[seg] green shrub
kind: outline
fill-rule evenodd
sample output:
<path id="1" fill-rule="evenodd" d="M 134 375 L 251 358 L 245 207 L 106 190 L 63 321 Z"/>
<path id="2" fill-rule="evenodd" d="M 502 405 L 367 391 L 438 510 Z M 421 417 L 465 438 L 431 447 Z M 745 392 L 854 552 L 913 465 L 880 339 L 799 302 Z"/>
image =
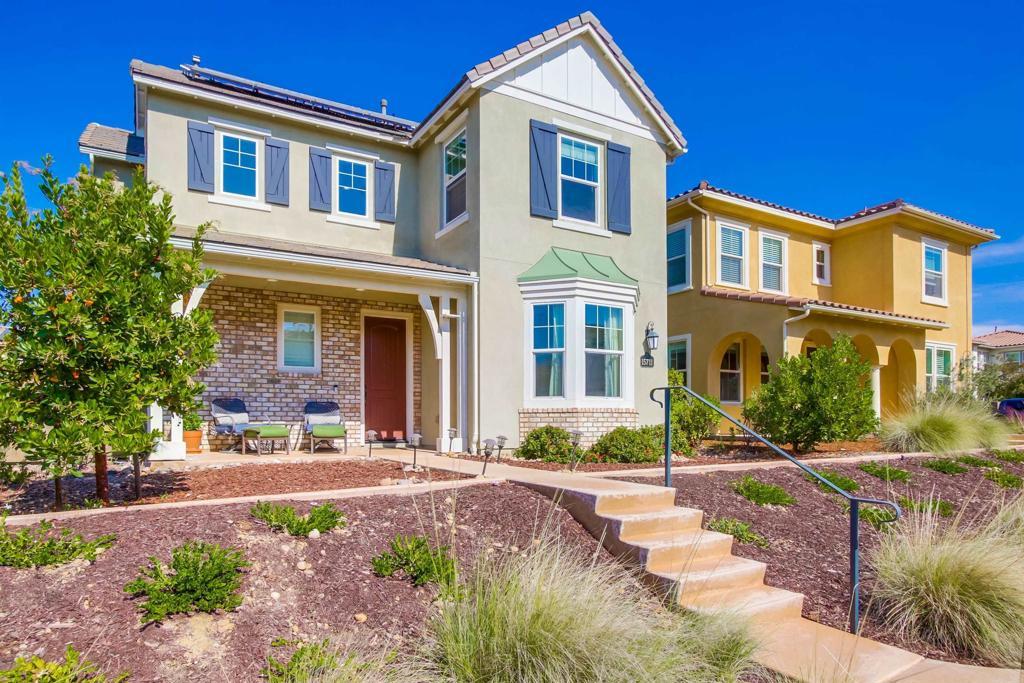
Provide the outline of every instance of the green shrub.
<path id="1" fill-rule="evenodd" d="M 971 467 L 988 468 L 1001 468 L 1000 464 L 991 460 L 971 455 L 962 455 L 956 458 L 957 462 Z"/>
<path id="2" fill-rule="evenodd" d="M 12 488 L 21 488 L 31 479 L 32 473 L 24 463 L 10 463 L 0 459 L 0 485 Z"/>
<path id="3" fill-rule="evenodd" d="M 662 459 L 664 454 L 664 442 L 663 427 L 642 427 L 635 429 L 620 426 L 603 435 L 596 441 L 587 454 L 587 459 L 591 461 L 615 463 L 655 463 Z"/>
<path id="4" fill-rule="evenodd" d="M 721 533 L 732 535 L 738 542 L 746 544 L 752 544 L 762 548 L 766 548 L 770 545 L 765 537 L 753 531 L 749 524 L 745 523 L 733 518 L 717 518 L 708 523 L 708 529 Z"/>
<path id="5" fill-rule="evenodd" d="M 674 390 L 672 396 L 671 416 L 673 433 L 673 452 L 693 454 L 702 442 L 716 433 L 721 417 L 716 411 L 680 390 Z M 669 384 L 678 386 L 685 385 L 683 372 L 670 368 L 668 375 Z M 705 394 L 703 397 L 714 405 L 720 407 L 719 399 Z"/>
<path id="6" fill-rule="evenodd" d="M 866 462 L 859 465 L 859 469 L 868 474 L 888 482 L 896 481 L 905 482 L 911 478 L 911 474 L 909 471 L 891 466 L 886 463 L 870 462 Z"/>
<path id="7" fill-rule="evenodd" d="M 860 484 L 855 480 L 842 474 L 836 470 L 824 469 L 816 470 L 820 476 L 834 485 L 848 493 L 856 492 L 860 488 Z M 818 486 L 818 488 L 827 493 L 836 493 L 833 489 L 809 474 L 805 473 L 805 478 Z"/>
<path id="8" fill-rule="evenodd" d="M 872 505 L 868 505 L 860 508 L 859 513 L 860 519 L 869 523 L 876 531 L 882 531 L 890 529 L 894 521 L 894 512 L 890 509 Z"/>
<path id="9" fill-rule="evenodd" d="M 1024 487 L 1024 479 L 1016 474 L 999 470 L 988 469 L 985 473 L 984 477 L 1004 488 L 1013 488 L 1018 489 Z"/>
<path id="10" fill-rule="evenodd" d="M 965 467 L 954 460 L 949 458 L 933 458 L 922 462 L 920 466 L 948 475 L 958 475 L 969 471 L 969 468 Z"/>
<path id="11" fill-rule="evenodd" d="M 196 410 L 191 410 L 182 414 L 182 426 L 185 431 L 200 431 L 204 425 L 202 418 Z"/>
<path id="12" fill-rule="evenodd" d="M 996 450 L 992 452 L 993 456 L 1002 461 L 1019 464 L 1024 463 L 1024 451 L 1010 449 L 1005 450 Z"/>
<path id="13" fill-rule="evenodd" d="M 26 658 L 16 658 L 10 668 L 0 669 L 0 683 L 120 683 L 129 679 L 128 674 L 122 674 L 112 679 L 99 672 L 96 665 L 84 659 L 70 644 L 66 649 L 63 661 L 47 661 L 36 655 Z"/>
<path id="14" fill-rule="evenodd" d="M 917 500 L 904 496 L 898 498 L 899 505 L 906 511 L 937 513 L 940 517 L 952 517 L 956 510 L 952 503 L 943 499 L 930 497 L 926 499 Z"/>
<path id="15" fill-rule="evenodd" d="M 262 501 L 257 503 L 251 508 L 250 512 L 254 517 L 263 521 L 272 529 L 276 531 L 285 531 L 292 536 L 308 536 L 314 529 L 321 533 L 325 533 L 335 528 L 346 526 L 346 517 L 330 503 L 326 503 L 312 507 L 306 515 L 299 515 L 293 506 L 279 505 Z"/>
<path id="16" fill-rule="evenodd" d="M 572 444 L 572 438 L 568 431 L 562 428 L 549 425 L 530 430 L 516 452 L 516 457 L 532 460 L 541 460 L 547 462 L 570 463 L 574 457 L 578 457 Z"/>
<path id="17" fill-rule="evenodd" d="M 457 568 L 447 545 L 432 549 L 426 537 L 422 536 L 404 536 L 398 535 L 390 542 L 391 552 L 386 551 L 370 560 L 374 571 L 380 577 L 392 577 L 399 569 L 407 575 L 415 586 L 421 586 L 430 583 L 436 583 L 444 590 L 454 589 L 457 579 Z"/>
<path id="18" fill-rule="evenodd" d="M 156 558 L 151 556 L 149 566 L 140 569 L 139 576 L 127 584 L 124 590 L 134 597 L 142 596 L 146 599 L 140 604 L 143 624 L 161 621 L 174 614 L 197 612 L 231 611 L 241 604 L 242 598 L 237 593 L 241 585 L 241 570 L 249 565 L 240 550 L 199 541 L 190 541 L 173 549 L 170 566 L 165 565 Z"/>
<path id="19" fill-rule="evenodd" d="M 434 679 L 431 673 L 414 661 L 400 661 L 395 653 L 382 649 L 377 645 L 368 643 L 362 648 L 350 643 L 338 644 L 326 639 L 318 642 L 295 642 L 284 640 L 271 643 L 274 647 L 298 645 L 287 661 L 280 661 L 272 655 L 268 656 L 266 668 L 261 671 L 268 683 L 417 683 Z"/>
<path id="20" fill-rule="evenodd" d="M 837 337 L 831 346 L 820 348 L 809 357 L 804 355 L 784 357 L 771 371 L 769 382 L 758 389 L 743 407 L 743 416 L 756 430 L 777 443 L 788 443 L 799 452 L 810 451 L 816 444 L 858 439 L 873 431 L 877 426 L 869 377 L 871 368 L 861 357 L 852 341 L 843 335 Z"/>
<path id="21" fill-rule="evenodd" d="M 598 562 L 553 542 L 544 542 L 529 553 L 479 557 L 462 599 L 446 602 L 427 625 L 427 658 L 434 663 L 439 678 L 458 683 L 517 683 L 521 681 L 573 683 L 679 682 L 706 683 L 737 680 L 750 672 L 754 644 L 743 626 L 721 616 L 698 616 L 652 610 L 649 596 L 628 570 L 616 563 Z"/>
<path id="22" fill-rule="evenodd" d="M 61 529 L 59 533 L 52 533 L 54 528 L 51 522 L 43 521 L 36 528 L 26 527 L 12 534 L 6 527 L 6 514 L 0 516 L 0 566 L 23 568 L 65 564 L 80 558 L 93 562 L 97 555 L 112 546 L 116 538 L 113 534 L 103 535 L 88 541 L 78 534 L 74 534 L 68 529 Z"/>
<path id="23" fill-rule="evenodd" d="M 731 486 L 735 492 L 752 502 L 760 506 L 771 505 L 787 506 L 795 504 L 797 500 L 781 487 L 773 484 L 761 482 L 750 475 L 745 475 L 740 479 L 732 482 Z"/>
<path id="24" fill-rule="evenodd" d="M 983 529 L 973 530 L 956 523 L 942 523 L 934 512 L 909 512 L 889 533 L 880 535 L 879 543 L 867 556 L 877 578 L 870 598 L 887 625 L 903 637 L 923 640 L 966 657 L 979 657 L 1001 666 L 1019 666 L 1024 628 L 1024 573 L 1019 570 L 1024 557 L 1021 547 Z"/>
<path id="25" fill-rule="evenodd" d="M 987 404 L 964 394 L 940 391 L 917 397 L 906 412 L 885 422 L 881 431 L 882 441 L 892 450 L 904 452 L 926 452 L 945 453 L 982 448 L 997 448 L 1005 446 L 1009 432 L 1007 424 L 992 412 Z"/>

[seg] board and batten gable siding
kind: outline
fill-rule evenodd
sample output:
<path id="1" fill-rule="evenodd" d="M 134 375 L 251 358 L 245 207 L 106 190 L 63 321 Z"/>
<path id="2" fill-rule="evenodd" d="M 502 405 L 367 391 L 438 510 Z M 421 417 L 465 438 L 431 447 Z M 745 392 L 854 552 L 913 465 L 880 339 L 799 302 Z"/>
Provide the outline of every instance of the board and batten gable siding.
<path id="1" fill-rule="evenodd" d="M 190 227 L 212 220 L 222 231 L 327 246 L 334 246 L 388 254 L 418 256 L 419 205 L 418 158 L 413 150 L 316 127 L 296 124 L 151 89 L 147 99 L 147 176 L 173 195 L 177 224 Z M 270 131 L 269 140 L 287 144 L 287 152 L 282 155 L 279 147 L 272 153 L 264 146 L 262 161 L 287 158 L 287 181 L 261 170 L 266 210 L 225 205 L 210 201 L 212 190 L 189 190 L 189 121 L 208 126 L 210 117 Z M 378 156 L 382 162 L 393 165 L 392 197 L 395 214 L 393 221 L 377 220 L 378 228 L 355 227 L 327 221 L 329 213 L 311 210 L 308 194 L 310 148 L 325 149 L 328 144 Z M 369 159 L 369 172 L 374 175 L 374 161 Z M 211 152 L 216 153 L 211 135 Z M 328 173 L 334 173 L 329 163 Z"/>

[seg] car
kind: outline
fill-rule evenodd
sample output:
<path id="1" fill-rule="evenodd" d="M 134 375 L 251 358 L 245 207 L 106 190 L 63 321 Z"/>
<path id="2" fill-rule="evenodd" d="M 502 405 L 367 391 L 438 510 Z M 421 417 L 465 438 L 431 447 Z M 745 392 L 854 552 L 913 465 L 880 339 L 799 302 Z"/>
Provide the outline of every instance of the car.
<path id="1" fill-rule="evenodd" d="M 1011 420 L 1024 423 L 1024 398 L 1008 398 L 1000 401 L 997 408 L 998 413 Z"/>

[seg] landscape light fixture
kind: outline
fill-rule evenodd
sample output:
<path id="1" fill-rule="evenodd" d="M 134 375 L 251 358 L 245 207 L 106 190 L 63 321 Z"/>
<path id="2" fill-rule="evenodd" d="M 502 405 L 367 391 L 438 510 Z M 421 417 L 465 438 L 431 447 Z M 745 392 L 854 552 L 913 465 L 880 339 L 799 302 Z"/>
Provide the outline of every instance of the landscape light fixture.
<path id="1" fill-rule="evenodd" d="M 582 431 L 574 430 L 570 431 L 571 441 L 573 448 L 571 471 L 575 472 L 578 464 L 582 458 L 577 456 L 577 452 L 579 449 L 580 444 L 582 440 Z"/>
<path id="2" fill-rule="evenodd" d="M 503 435 L 498 435 L 496 438 L 498 451 L 496 460 L 500 465 L 500 460 L 502 451 L 507 441 L 507 437 Z"/>
<path id="3" fill-rule="evenodd" d="M 377 439 L 378 433 L 374 430 L 369 430 L 366 432 L 368 447 L 368 459 L 372 460 L 372 450 L 373 444 Z"/>
<path id="4" fill-rule="evenodd" d="M 456 428 L 449 428 L 448 430 L 449 444 L 448 455 L 451 456 L 453 448 L 454 439 L 456 438 L 458 431 Z"/>
<path id="5" fill-rule="evenodd" d="M 414 433 L 410 436 L 410 440 L 409 442 L 412 447 L 414 452 L 412 465 L 414 470 L 417 468 L 417 449 L 421 446 L 422 442 L 422 435 L 419 433 Z"/>
<path id="6" fill-rule="evenodd" d="M 480 476 L 486 476 L 486 470 L 489 459 L 494 452 L 496 441 L 493 439 L 487 439 L 483 442 L 484 448 L 484 453 L 485 459 L 482 471 Z"/>

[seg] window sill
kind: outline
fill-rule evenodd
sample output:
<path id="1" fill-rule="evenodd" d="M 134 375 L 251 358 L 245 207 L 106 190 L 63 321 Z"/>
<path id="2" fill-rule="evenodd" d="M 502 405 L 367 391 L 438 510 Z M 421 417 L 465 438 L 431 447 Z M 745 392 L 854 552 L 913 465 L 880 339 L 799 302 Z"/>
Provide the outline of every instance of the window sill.
<path id="1" fill-rule="evenodd" d="M 364 219 L 352 218 L 336 215 L 331 215 L 326 218 L 327 222 L 335 224 L 366 229 L 380 230 L 381 226 L 379 222 Z"/>
<path id="2" fill-rule="evenodd" d="M 667 292 L 669 295 L 688 291 L 693 290 L 693 286 L 691 284 L 681 285 L 671 286 L 667 288 Z"/>
<path id="3" fill-rule="evenodd" d="M 554 227 L 583 233 L 606 238 L 610 238 L 613 234 L 609 231 L 596 225 L 582 223 L 565 219 L 556 219 L 551 222 Z"/>
<path id="4" fill-rule="evenodd" d="M 778 290 L 774 290 L 762 288 L 758 290 L 761 294 L 762 293 L 779 296 L 789 296 L 788 291 Z"/>
<path id="5" fill-rule="evenodd" d="M 745 291 L 750 291 L 750 287 L 747 285 L 733 283 L 720 281 L 716 281 L 716 286 Z"/>
<path id="6" fill-rule="evenodd" d="M 297 375 L 305 377 L 313 376 L 322 374 L 320 367 L 310 368 L 284 367 L 279 365 L 276 372 L 280 375 Z"/>
<path id="7" fill-rule="evenodd" d="M 635 409 L 635 403 L 619 397 L 602 398 L 598 397 L 589 397 L 573 399 L 567 399 L 563 397 L 546 398 L 542 397 L 532 397 L 524 400 L 523 409 L 547 409 L 554 410 L 577 409 Z"/>
<path id="8" fill-rule="evenodd" d="M 819 286 L 824 286 L 829 287 L 833 284 L 829 281 L 812 281 L 812 285 Z"/>
<path id="9" fill-rule="evenodd" d="M 440 230 L 435 233 L 435 239 L 437 239 L 455 230 L 455 229 L 469 221 L 469 215 L 468 212 L 462 214 L 443 226 Z"/>
<path id="10" fill-rule="evenodd" d="M 948 301 L 926 297 L 922 297 L 921 302 L 925 304 L 948 308 Z"/>
<path id="11" fill-rule="evenodd" d="M 271 212 L 271 206 L 263 202 L 252 200 L 215 195 L 208 196 L 208 202 L 211 203 L 266 212 Z"/>

